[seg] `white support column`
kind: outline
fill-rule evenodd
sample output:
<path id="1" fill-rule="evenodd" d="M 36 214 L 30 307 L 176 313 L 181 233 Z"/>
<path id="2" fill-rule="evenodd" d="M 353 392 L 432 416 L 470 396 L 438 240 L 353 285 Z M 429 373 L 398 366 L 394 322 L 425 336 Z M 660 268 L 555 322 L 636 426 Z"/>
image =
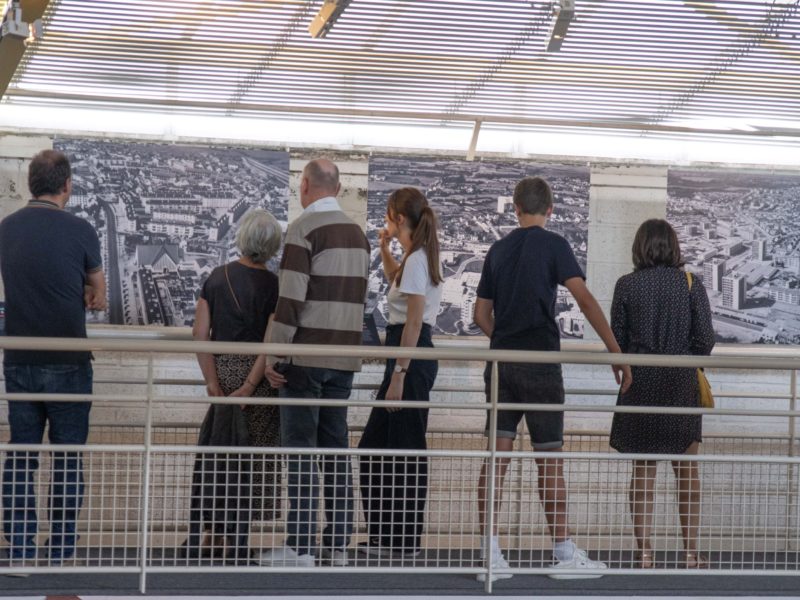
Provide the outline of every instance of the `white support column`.
<path id="1" fill-rule="evenodd" d="M 344 212 L 364 229 L 366 230 L 367 208 L 368 158 L 365 154 L 364 158 L 354 157 L 346 159 L 339 159 L 335 156 L 331 157 L 339 169 L 342 189 L 338 198 L 340 204 Z M 303 210 L 299 200 L 299 188 L 303 169 L 310 160 L 324 155 L 309 152 L 307 157 L 300 158 L 294 157 L 290 160 L 290 192 L 288 216 L 290 223 L 299 216 Z"/>
<path id="2" fill-rule="evenodd" d="M 587 284 L 608 316 L 612 300 L 615 283 L 620 276 L 632 270 L 631 247 L 636 230 L 643 221 L 652 218 L 665 218 L 667 199 L 667 167 L 648 166 L 592 165 L 590 177 L 590 206 L 587 265 Z M 585 330 L 585 340 L 598 340 L 596 334 L 587 323 Z"/>
<path id="3" fill-rule="evenodd" d="M 0 135 L 0 220 L 23 206 L 29 198 L 29 193 L 27 179 L 28 165 L 31 158 L 41 150 L 52 148 L 52 140 L 46 137 L 32 136 Z M 0 299 L 4 298 L 4 292 L 0 281 Z"/>

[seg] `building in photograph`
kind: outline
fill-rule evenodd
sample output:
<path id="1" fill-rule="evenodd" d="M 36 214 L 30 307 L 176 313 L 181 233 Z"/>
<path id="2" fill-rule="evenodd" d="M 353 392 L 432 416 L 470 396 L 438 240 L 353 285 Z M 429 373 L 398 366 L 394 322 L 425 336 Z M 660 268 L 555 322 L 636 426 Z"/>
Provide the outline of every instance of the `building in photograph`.
<path id="1" fill-rule="evenodd" d="M 754 256 L 755 260 L 760 261 L 767 261 L 767 255 L 766 240 L 762 239 L 758 239 L 753 242 L 755 251 Z"/>
<path id="2" fill-rule="evenodd" d="M 737 275 L 727 275 L 722 278 L 722 305 L 727 308 L 738 310 L 744 308 L 745 302 L 746 283 L 744 277 Z"/>
<path id="3" fill-rule="evenodd" d="M 703 269 L 703 280 L 705 287 L 709 290 L 717 292 L 721 291 L 722 287 L 722 279 L 725 273 L 726 261 L 719 258 L 715 258 L 705 262 Z"/>
<path id="4" fill-rule="evenodd" d="M 777 302 L 793 305 L 800 305 L 800 289 L 776 288 L 771 288 L 769 291 L 769 297 Z"/>

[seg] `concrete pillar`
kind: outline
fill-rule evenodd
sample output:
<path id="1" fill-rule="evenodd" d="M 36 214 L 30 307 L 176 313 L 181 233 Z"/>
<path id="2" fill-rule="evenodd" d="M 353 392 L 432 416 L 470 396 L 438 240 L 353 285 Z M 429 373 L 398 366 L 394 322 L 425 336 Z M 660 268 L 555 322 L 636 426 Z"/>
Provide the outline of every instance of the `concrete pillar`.
<path id="1" fill-rule="evenodd" d="M 342 188 L 339 198 L 339 202 L 344 212 L 364 229 L 366 229 L 367 209 L 368 163 L 367 157 L 352 157 L 341 160 L 334 156 L 330 158 L 335 161 L 340 172 L 340 181 Z M 303 168 L 309 160 L 317 157 L 318 155 L 310 153 L 307 157 L 293 157 L 290 161 L 290 192 L 288 216 L 290 223 L 302 213 L 302 208 L 299 201 L 299 187 Z"/>
<path id="2" fill-rule="evenodd" d="M 665 218 L 667 198 L 667 166 L 614 166 L 592 165 L 590 176 L 590 206 L 587 265 L 587 284 L 608 316 L 616 282 L 620 276 L 632 270 L 631 247 L 636 230 L 643 221 L 652 218 Z M 598 340 L 597 335 L 587 323 L 585 329 L 585 340 Z"/>
<path id="3" fill-rule="evenodd" d="M 31 157 L 43 149 L 52 149 L 52 140 L 46 137 L 38 136 L 24 136 L 6 135 L 0 137 L 0 220 L 23 206 L 28 200 L 30 196 L 27 181 L 28 165 Z M 4 298 L 4 292 L 0 281 L 0 298 Z"/>

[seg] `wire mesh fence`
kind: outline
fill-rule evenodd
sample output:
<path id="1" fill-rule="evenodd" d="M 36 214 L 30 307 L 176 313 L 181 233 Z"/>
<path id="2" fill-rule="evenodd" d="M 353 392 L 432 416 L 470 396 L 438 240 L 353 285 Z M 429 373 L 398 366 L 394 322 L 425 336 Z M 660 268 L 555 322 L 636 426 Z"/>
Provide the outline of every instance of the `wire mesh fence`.
<path id="1" fill-rule="evenodd" d="M 793 389 L 789 408 L 764 417 L 787 422 L 786 435 L 744 435 L 742 427 L 706 435 L 698 455 L 624 455 L 611 450 L 607 431 L 568 431 L 562 453 L 532 452 L 527 432 L 520 430 L 510 452 L 489 451 L 483 430 L 430 429 L 427 435 L 427 450 L 360 450 L 361 428 L 351 428 L 348 448 L 211 447 L 198 445 L 199 423 L 154 422 L 152 406 L 164 400 L 149 391 L 145 419 L 139 423 L 93 425 L 87 445 L 75 448 L 0 444 L 6 474 L 3 481 L 3 523 L 7 537 L 28 536 L 30 551 L 0 563 L 0 573 L 71 569 L 141 572 L 172 571 L 243 569 L 451 572 L 472 573 L 485 582 L 519 573 L 544 573 L 559 577 L 612 573 L 658 573 L 797 574 L 800 570 L 800 485 Z M 84 494 L 75 487 L 53 491 L 53 482 L 75 481 L 76 466 L 63 458 L 65 452 L 82 458 Z M 765 411 L 743 409 L 726 413 L 727 418 L 758 419 Z M 570 560 L 559 560 L 561 544 L 571 543 Z M 485 414 L 486 404 L 459 407 Z M 53 506 L 59 496 L 73 503 Z M 0 426 L 0 439 L 7 439 L 8 431 Z M 74 555 L 68 536 L 76 536 Z M 587 410 L 567 405 L 564 410 Z"/>
<path id="2" fill-rule="evenodd" d="M 347 455 L 331 460 L 316 456 L 297 456 L 275 449 L 245 454 L 240 451 L 203 452 L 204 448 L 187 445 L 179 451 L 151 447 L 147 560 L 149 566 L 292 566 L 481 568 L 480 545 L 479 477 L 485 457 L 457 455 L 459 449 L 448 448 L 449 455 L 422 457 Z M 767 453 L 757 462 L 742 462 L 733 454 L 716 461 L 709 452 L 697 466 L 701 490 L 695 511 L 698 522 L 692 546 L 709 567 L 734 571 L 797 570 L 800 533 L 799 489 L 796 462 L 770 461 Z M 681 525 L 680 474 L 669 461 L 652 461 L 649 549 L 652 558 L 643 565 L 641 549 L 637 546 L 631 507 L 632 461 L 611 455 L 600 458 L 575 458 L 566 452 L 563 460 L 566 500 L 565 516 L 572 539 L 591 556 L 613 568 L 686 568 L 685 538 Z M 86 491 L 77 525 L 78 542 L 75 561 L 31 561 L 30 566 L 139 567 L 141 563 L 144 450 L 118 452 L 89 444 L 82 454 Z M 529 452 L 510 458 L 495 517 L 499 542 L 511 568 L 546 568 L 552 566 L 552 537 L 541 499 L 554 490 L 538 476 L 539 466 Z M 46 548 L 53 535 L 49 482 L 57 478 L 56 463 L 43 451 L 34 493 L 38 500 L 37 548 Z M 306 552 L 314 557 L 314 563 L 261 560 L 262 551 L 283 548 L 288 537 L 315 519 L 318 530 L 307 535 Z M 298 472 L 319 472 L 317 486 L 292 484 L 292 467 Z M 334 543 L 327 525 L 338 518 L 346 533 Z M 334 485 L 330 480 L 348 472 L 351 484 Z M 346 517 L 335 517 L 330 504 L 343 504 Z M 304 507 L 291 512 L 291 494 Z M 330 559 L 331 550 L 344 551 L 338 562 Z M 457 446 L 449 434 L 441 439 L 447 447 Z M 586 445 L 584 435 L 570 441 Z M 434 449 L 438 434 L 431 434 Z"/>

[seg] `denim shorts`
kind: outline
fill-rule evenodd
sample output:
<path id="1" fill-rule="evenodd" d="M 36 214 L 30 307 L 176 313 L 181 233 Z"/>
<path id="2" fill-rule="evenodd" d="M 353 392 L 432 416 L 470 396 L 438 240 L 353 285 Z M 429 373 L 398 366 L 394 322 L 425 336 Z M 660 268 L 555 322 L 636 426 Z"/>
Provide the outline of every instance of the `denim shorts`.
<path id="1" fill-rule="evenodd" d="M 519 363 L 498 363 L 499 378 L 498 395 L 498 403 L 530 403 L 563 405 L 565 399 L 563 381 L 560 365 L 535 365 Z M 547 450 L 563 447 L 563 412 L 499 410 L 497 418 L 497 434 L 499 438 L 515 439 L 518 426 L 523 417 L 526 421 L 534 450 Z M 486 398 L 490 401 L 491 364 L 487 364 L 484 374 Z M 491 414 L 487 411 L 485 435 L 489 435 Z"/>

